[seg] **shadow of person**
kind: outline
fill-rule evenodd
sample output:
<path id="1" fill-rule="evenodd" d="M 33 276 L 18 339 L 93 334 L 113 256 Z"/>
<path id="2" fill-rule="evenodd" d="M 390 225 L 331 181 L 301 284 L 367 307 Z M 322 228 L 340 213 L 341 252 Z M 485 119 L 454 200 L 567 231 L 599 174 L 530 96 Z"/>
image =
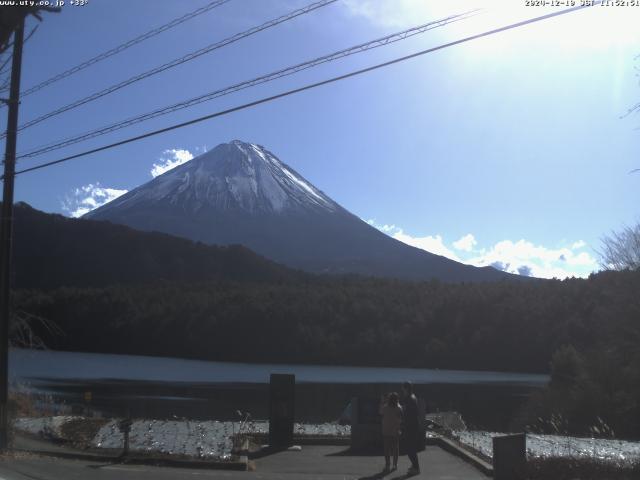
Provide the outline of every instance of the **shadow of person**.
<path id="1" fill-rule="evenodd" d="M 327 457 L 334 456 L 347 456 L 368 457 L 378 457 L 382 454 L 374 450 L 372 451 L 354 451 L 349 447 L 339 451 L 326 454 Z"/>
<path id="2" fill-rule="evenodd" d="M 410 473 L 406 473 L 394 477 L 388 480 L 404 480 L 410 478 L 414 476 L 419 475 L 418 473 L 408 474 Z"/>
<path id="3" fill-rule="evenodd" d="M 94 464 L 89 464 L 88 463 L 87 468 L 98 470 L 99 469 L 110 467 L 116 465 L 121 465 L 125 463 L 117 460 L 106 463 Z"/>
<path id="4" fill-rule="evenodd" d="M 358 480 L 379 480 L 383 478 L 390 473 L 389 471 L 385 470 L 384 470 L 373 475 L 358 478 Z"/>

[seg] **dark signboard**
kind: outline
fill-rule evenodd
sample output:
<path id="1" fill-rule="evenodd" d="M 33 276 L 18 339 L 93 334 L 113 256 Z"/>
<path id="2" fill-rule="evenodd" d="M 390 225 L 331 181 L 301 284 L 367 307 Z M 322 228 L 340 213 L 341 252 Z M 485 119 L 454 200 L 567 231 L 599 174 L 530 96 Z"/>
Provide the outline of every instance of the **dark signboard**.
<path id="1" fill-rule="evenodd" d="M 355 419 L 355 423 L 360 424 L 381 424 L 381 416 L 379 411 L 380 405 L 380 399 L 376 397 L 357 397 L 356 400 L 357 404 L 356 405 L 357 418 Z"/>
<path id="2" fill-rule="evenodd" d="M 295 375 L 287 374 L 271 374 L 270 379 L 269 425 L 269 442 L 272 447 L 287 447 L 293 444 L 293 433 L 295 406 Z"/>
<path id="3" fill-rule="evenodd" d="M 494 480 L 524 480 L 526 461 L 526 434 L 518 434 L 494 437 L 493 440 L 493 458 Z"/>

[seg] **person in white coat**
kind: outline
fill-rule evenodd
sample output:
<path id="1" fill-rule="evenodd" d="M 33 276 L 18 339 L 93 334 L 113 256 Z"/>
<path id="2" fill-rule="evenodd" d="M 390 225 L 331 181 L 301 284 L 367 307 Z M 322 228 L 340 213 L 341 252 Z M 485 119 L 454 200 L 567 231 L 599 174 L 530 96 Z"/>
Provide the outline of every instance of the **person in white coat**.
<path id="1" fill-rule="evenodd" d="M 399 404 L 399 395 L 394 392 L 381 397 L 380 408 L 380 413 L 382 416 L 382 430 L 385 461 L 385 466 L 384 471 L 387 472 L 391 470 L 390 460 L 393 456 L 393 470 L 397 469 L 398 458 L 399 454 L 399 440 L 403 416 L 403 411 Z"/>

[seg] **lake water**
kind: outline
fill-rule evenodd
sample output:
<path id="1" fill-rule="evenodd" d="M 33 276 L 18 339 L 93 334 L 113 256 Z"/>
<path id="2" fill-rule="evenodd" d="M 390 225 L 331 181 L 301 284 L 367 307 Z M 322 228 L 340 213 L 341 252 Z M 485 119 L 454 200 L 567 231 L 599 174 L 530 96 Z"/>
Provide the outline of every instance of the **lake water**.
<path id="1" fill-rule="evenodd" d="M 250 383 L 268 383 L 270 373 L 291 373 L 296 375 L 296 381 L 303 383 L 393 384 L 407 380 L 417 384 L 455 384 L 544 386 L 549 380 L 548 375 L 514 373 L 449 370 L 339 366 L 322 366 L 275 364 L 259 364 L 203 361 L 171 358 L 70 352 L 12 349 L 10 353 L 10 379 L 45 380 L 82 379 L 93 380 L 108 379 L 171 382 Z"/>
<path id="2" fill-rule="evenodd" d="M 14 388 L 50 393 L 70 404 L 84 404 L 84 392 L 91 391 L 90 407 L 119 414 L 128 409 L 134 416 L 160 418 L 182 417 L 227 419 L 233 417 L 238 409 L 252 412 L 254 418 L 267 418 L 269 376 L 272 372 L 296 374 L 296 417 L 304 421 L 334 421 L 353 396 L 378 396 L 382 393 L 397 389 L 405 379 L 415 383 L 417 394 L 426 400 L 431 410 L 459 410 L 467 421 L 479 427 L 490 428 L 505 427 L 531 392 L 544 386 L 550 380 L 547 375 L 471 371 L 339 366 L 322 366 L 217 362 L 139 356 L 11 349 L 10 354 L 9 375 Z"/>

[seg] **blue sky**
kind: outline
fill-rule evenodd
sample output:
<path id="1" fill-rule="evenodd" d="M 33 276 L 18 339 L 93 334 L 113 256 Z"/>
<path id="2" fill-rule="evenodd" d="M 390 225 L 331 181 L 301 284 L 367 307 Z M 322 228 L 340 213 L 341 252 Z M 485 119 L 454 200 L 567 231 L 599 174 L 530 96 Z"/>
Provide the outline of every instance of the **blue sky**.
<path id="1" fill-rule="evenodd" d="M 18 176 L 15 197 L 45 211 L 68 215 L 91 207 L 150 180 L 158 172 L 224 142 L 239 139 L 263 145 L 347 209 L 401 241 L 474 265 L 493 265 L 524 274 L 549 277 L 584 276 L 598 268 L 595 250 L 604 234 L 637 221 L 640 174 L 628 174 L 640 165 L 640 116 L 621 116 L 640 100 L 638 74 L 640 47 L 640 7 L 597 7 L 444 50 L 365 75 L 44 170 Z M 548 13 L 552 8 L 523 7 L 524 2 L 490 0 L 438 2 L 430 0 L 343 0 L 255 35 L 30 128 L 19 134 L 19 152 L 394 32 L 474 8 L 486 7 L 488 11 L 474 18 L 163 117 L 19 164 L 26 167 L 343 73 L 467 36 L 511 21 Z M 311 3 L 297 0 L 234 0 L 22 100 L 21 123 L 199 48 Z M 208 2 L 201 1 L 90 0 L 85 7 L 64 6 L 62 14 L 48 15 L 25 47 L 22 87 L 26 88 Z"/>

